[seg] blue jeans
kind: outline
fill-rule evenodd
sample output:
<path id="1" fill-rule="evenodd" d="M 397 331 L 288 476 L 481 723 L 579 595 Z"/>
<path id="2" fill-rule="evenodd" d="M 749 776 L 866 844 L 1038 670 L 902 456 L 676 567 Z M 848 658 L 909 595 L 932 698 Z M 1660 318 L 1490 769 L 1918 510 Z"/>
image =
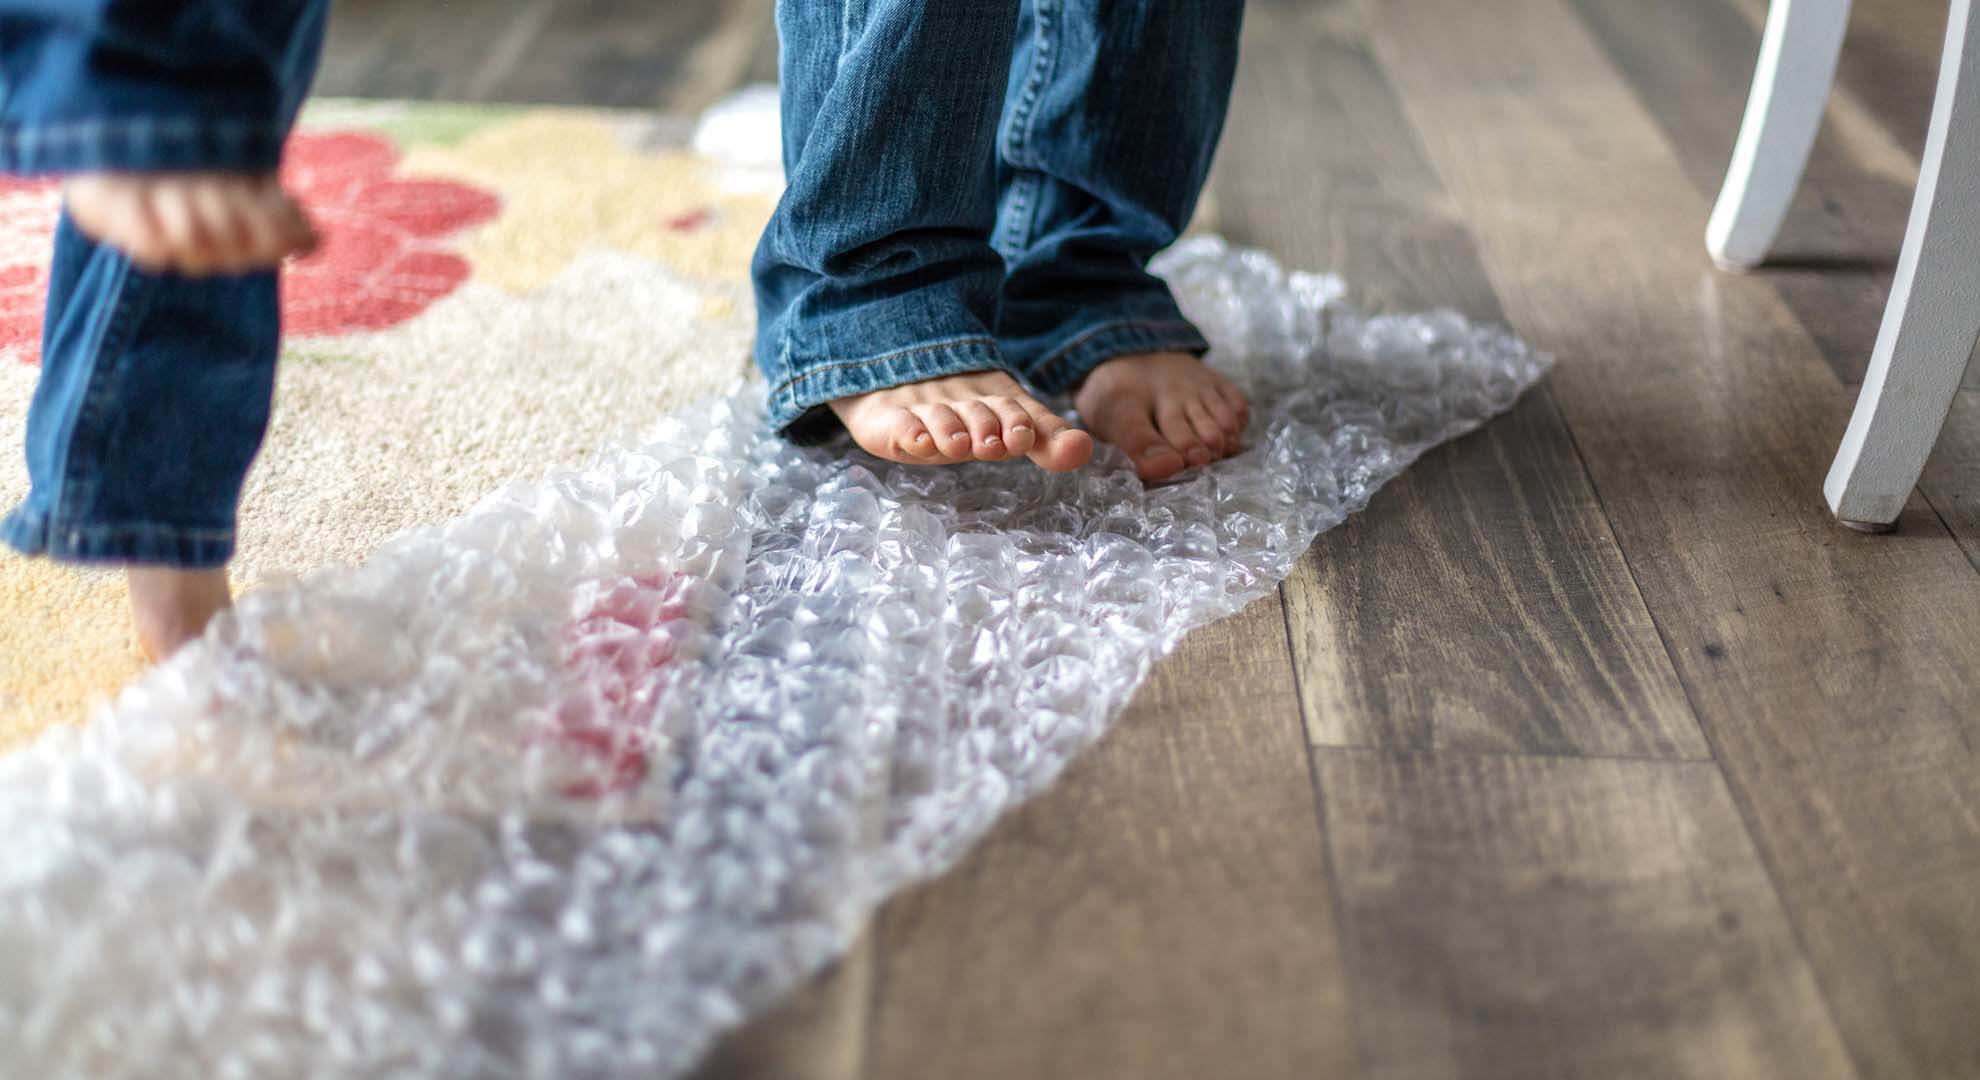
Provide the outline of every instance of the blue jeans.
<path id="1" fill-rule="evenodd" d="M 23 553 L 77 561 L 211 568 L 231 558 L 239 493 L 268 423 L 280 336 L 277 277 L 273 271 L 199 279 L 141 270 L 116 251 L 90 241 L 64 216 L 56 232 L 44 329 L 41 373 L 27 421 L 28 498 L 0 523 L 0 539 Z M 0 171 L 29 174 L 206 170 L 261 173 L 273 170 L 316 67 L 328 0 L 0 0 Z"/>
<path id="2" fill-rule="evenodd" d="M 815 442 L 838 430 L 826 401 L 946 375 L 1005 370 L 1044 395 L 1067 393 L 1108 358 L 1148 351 L 1205 352 L 1208 346 L 1145 263 L 1177 238 L 1194 211 L 1222 129 L 1235 72 L 1244 0 L 779 0 L 784 156 L 789 185 L 758 247 L 753 269 L 760 317 L 755 357 L 770 385 L 770 421 L 796 441 Z"/>

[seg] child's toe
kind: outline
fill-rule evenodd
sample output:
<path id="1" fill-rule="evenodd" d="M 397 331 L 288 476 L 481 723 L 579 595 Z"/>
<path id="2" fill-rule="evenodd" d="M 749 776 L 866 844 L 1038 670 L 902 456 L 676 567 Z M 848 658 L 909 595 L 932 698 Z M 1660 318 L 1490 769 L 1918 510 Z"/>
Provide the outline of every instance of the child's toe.
<path id="1" fill-rule="evenodd" d="M 939 457 L 933 438 L 920 418 L 906 408 L 893 408 L 884 421 L 888 432 L 886 444 L 892 448 L 897 459 L 913 462 L 927 461 Z"/>
<path id="2" fill-rule="evenodd" d="M 970 435 L 972 455 L 979 460 L 992 461 L 1002 460 L 1008 453 L 1001 418 L 982 400 L 967 400 L 951 406 L 963 421 Z"/>
<path id="3" fill-rule="evenodd" d="M 1230 436 L 1226 429 L 1201 401 L 1192 401 L 1185 406 L 1185 413 L 1192 427 L 1212 457 L 1221 457 L 1230 451 Z"/>
<path id="4" fill-rule="evenodd" d="M 945 460 L 953 462 L 967 460 L 971 457 L 971 437 L 966 425 L 953 408 L 945 404 L 924 404 L 915 407 L 913 411 L 924 423 L 934 442 L 937 453 Z"/>
<path id="5" fill-rule="evenodd" d="M 1081 468 L 1091 460 L 1094 448 L 1092 436 L 1073 427 L 1041 403 L 1026 397 L 1018 402 L 1025 413 L 1033 433 L 1033 446 L 1027 453 L 1033 463 L 1049 471 L 1066 472 Z"/>
<path id="6" fill-rule="evenodd" d="M 986 400 L 985 404 L 996 413 L 1002 432 L 1002 440 L 1010 456 L 1027 455 L 1037 444 L 1037 430 L 1031 415 L 1015 397 L 998 397 Z"/>
<path id="7" fill-rule="evenodd" d="M 1066 426 L 1050 438 L 1037 444 L 1028 456 L 1039 466 L 1051 472 L 1070 472 L 1083 467 L 1091 461 L 1095 445 L 1092 436 L 1084 431 Z"/>
<path id="8" fill-rule="evenodd" d="M 1129 454 L 1139 475 L 1145 480 L 1163 480 L 1179 472 L 1188 465 L 1184 454 L 1158 430 L 1151 416 L 1136 411 L 1117 415 L 1100 422 L 1102 435 Z"/>
<path id="9" fill-rule="evenodd" d="M 1178 452 L 1190 465 L 1203 465 L 1212 460 L 1212 455 L 1197 434 L 1181 404 L 1171 401 L 1164 401 L 1157 409 L 1155 418 L 1157 429 L 1165 441 Z"/>
<path id="10" fill-rule="evenodd" d="M 1227 379 L 1220 376 L 1213 383 L 1216 396 L 1239 417 L 1241 422 L 1249 417 L 1249 401 L 1245 394 Z"/>
<path id="11" fill-rule="evenodd" d="M 1224 438 L 1229 451 L 1235 452 L 1239 447 L 1245 426 L 1244 419 L 1239 410 L 1235 409 L 1219 394 L 1214 391 L 1205 395 L 1199 405 L 1211 419 Z"/>

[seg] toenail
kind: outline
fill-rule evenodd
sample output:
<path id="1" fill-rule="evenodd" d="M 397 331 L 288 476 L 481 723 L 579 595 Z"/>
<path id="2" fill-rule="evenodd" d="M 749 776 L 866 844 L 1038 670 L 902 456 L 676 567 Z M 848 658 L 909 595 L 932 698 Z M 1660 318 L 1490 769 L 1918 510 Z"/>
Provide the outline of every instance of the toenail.
<path id="1" fill-rule="evenodd" d="M 1151 459 L 1166 456 L 1171 453 L 1168 447 L 1154 446 L 1145 451 L 1143 456 Z"/>
<path id="2" fill-rule="evenodd" d="M 966 442 L 969 437 L 966 433 L 956 433 L 950 436 L 952 442 Z"/>
<path id="3" fill-rule="evenodd" d="M 990 435 L 985 437 L 984 441 L 986 445 L 993 446 L 1001 444 L 1001 439 L 995 435 Z"/>

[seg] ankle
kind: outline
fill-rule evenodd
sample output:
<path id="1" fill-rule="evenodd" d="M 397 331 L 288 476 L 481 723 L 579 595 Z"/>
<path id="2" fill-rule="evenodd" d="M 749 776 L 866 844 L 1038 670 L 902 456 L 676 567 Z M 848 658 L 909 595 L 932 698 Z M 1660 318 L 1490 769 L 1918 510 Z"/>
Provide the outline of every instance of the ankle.
<path id="1" fill-rule="evenodd" d="M 134 628 L 145 655 L 154 662 L 162 662 L 202 635 L 213 618 L 231 605 L 231 595 L 225 569 L 189 570 L 154 567 L 132 567 L 128 573 Z"/>

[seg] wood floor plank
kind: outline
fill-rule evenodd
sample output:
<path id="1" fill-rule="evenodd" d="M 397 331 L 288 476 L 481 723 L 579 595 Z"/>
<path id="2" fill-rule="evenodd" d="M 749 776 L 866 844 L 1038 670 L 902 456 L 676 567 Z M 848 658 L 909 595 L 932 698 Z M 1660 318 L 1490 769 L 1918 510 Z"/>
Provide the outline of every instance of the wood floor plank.
<path id="1" fill-rule="evenodd" d="M 1944 0 L 1853 0 L 1845 47 L 1838 66 L 1836 85 L 1824 123 L 1824 137 L 1839 138 L 1868 146 L 1881 141 L 1889 148 L 1864 157 L 1863 164 L 1892 169 L 1892 175 L 1909 186 L 1925 141 L 1950 7 Z M 1767 18 L 1770 0 L 1686 0 L 1690 3 L 1731 8 L 1747 20 L 1754 35 L 1756 56 L 1747 58 L 1749 70 L 1757 58 L 1757 37 Z M 1743 90 L 1735 111 L 1743 111 L 1745 100 Z"/>
<path id="2" fill-rule="evenodd" d="M 1854 0 L 1845 50 L 1838 67 L 1838 85 L 1860 100 L 1905 151 L 1915 159 L 1922 153 L 1939 69 L 1938 60 L 1945 36 L 1949 6 L 1946 0 Z M 1764 20 L 1766 0 L 1731 0 L 1757 26 Z"/>
<path id="3" fill-rule="evenodd" d="M 699 109 L 740 79 L 755 45 L 756 25 L 768 17 L 762 0 L 528 0 L 454 0 L 444 5 L 386 0 L 349 0 L 334 6 L 326 58 L 316 91 L 329 96 Z"/>
<path id="4" fill-rule="evenodd" d="M 660 107 L 680 115 L 699 114 L 750 81 L 776 81 L 774 71 L 768 80 L 756 78 L 753 70 L 758 63 L 765 34 L 775 43 L 774 0 L 724 0 L 713 8 L 718 15 L 690 49 L 678 74 L 672 79 Z"/>
<path id="5" fill-rule="evenodd" d="M 494 92 L 499 100 L 579 103 L 623 107 L 664 107 L 672 101 L 677 86 L 694 78 L 692 63 L 695 51 L 723 27 L 728 0 L 559 0 L 539 42 Z"/>
<path id="6" fill-rule="evenodd" d="M 1980 391 L 1962 390 L 1956 398 L 1945 428 L 1921 479 L 1920 487 L 1961 545 L 1971 563 L 1980 571 Z"/>
<path id="7" fill-rule="evenodd" d="M 1543 388 L 1479 434 L 1433 452 L 1384 490 L 1369 509 L 1315 544 L 1285 588 L 1308 730 L 1317 745 L 1704 758 L 1707 748 L 1551 398 Z M 1419 150 L 1347 4 L 1258 3 L 1249 10 L 1244 62 L 1215 186 L 1225 229 L 1240 242 L 1264 244 L 1292 264 L 1342 271 L 1357 295 L 1394 311 L 1452 306 L 1477 319 L 1504 321 L 1469 236 Z"/>
<path id="8" fill-rule="evenodd" d="M 1194 635 L 1157 672 L 1114 732 L 1036 801 L 1010 815 L 962 865 L 941 880 L 891 902 L 879 920 L 870 1074 L 876 1080 L 1057 1080 L 1350 1077 L 1356 1072 L 1331 903 L 1277 595 Z"/>
<path id="9" fill-rule="evenodd" d="M 1711 764 L 1320 750 L 1318 762 L 1364 1054 L 1371 1078 L 1500 1077 L 1793 1080 L 1852 1075 L 1771 885 L 1716 769 Z"/>
<path id="10" fill-rule="evenodd" d="M 780 80 L 780 43 L 774 18 L 765 22 L 761 29 L 745 75 L 745 82 L 752 84 L 777 84 Z"/>
<path id="11" fill-rule="evenodd" d="M 872 986 L 872 943 L 870 935 L 833 967 L 787 1001 L 779 1010 L 730 1035 L 693 1074 L 692 1080 L 861 1080 L 866 1075 L 864 1058 L 867 1015 Z"/>
<path id="12" fill-rule="evenodd" d="M 1980 1056 L 1980 783 L 1980 582 L 1935 515 L 1914 499 L 1899 537 L 1861 538 L 1836 529 L 1820 499 L 1820 482 L 1850 404 L 1808 337 L 1768 285 L 1712 274 L 1696 237 L 1708 210 L 1654 123 L 1572 10 L 1557 0 L 1505 0 L 1487 7 L 1394 0 L 1367 6 L 1380 58 L 1433 162 L 1469 223 L 1492 281 L 1517 329 L 1563 358 L 1552 385 L 1613 526 L 1777 885 L 1836 1022 L 1866 1076 L 1960 1075 Z"/>
<path id="13" fill-rule="evenodd" d="M 401 0 L 345 0 L 332 5 L 327 27 L 325 43 L 313 92 L 334 96 L 350 96 L 348 88 L 363 85 L 365 72 L 369 70 L 383 43 L 382 29 L 388 13 L 405 6 Z"/>
<path id="14" fill-rule="evenodd" d="M 475 58 L 458 84 L 460 99 L 472 101 L 520 100 L 507 91 L 508 83 L 526 58 L 543 47 L 547 30 L 558 11 L 558 0 L 531 0 L 515 7 L 506 20 L 501 33 L 489 41 L 486 53 Z"/>
<path id="15" fill-rule="evenodd" d="M 529 8 L 519 14 L 508 0 L 462 0 L 444 5 L 399 3 L 392 0 L 360 0 L 333 5 L 325 60 L 313 90 L 323 96 L 455 101 L 490 100 L 469 93 L 470 86 L 486 79 L 491 58 L 500 59 L 514 21 L 532 19 Z M 542 6 L 547 0 L 534 0 L 530 8 Z M 346 42 L 362 42 L 355 49 Z"/>
<path id="16" fill-rule="evenodd" d="M 1477 268 L 1470 237 L 1434 174 L 1429 171 L 1387 84 L 1367 51 L 1366 37 L 1351 6 L 1335 0 L 1252 0 L 1247 9 L 1242 62 L 1211 188 L 1225 208 L 1223 225 L 1237 241 L 1261 243 L 1289 266 L 1339 271 L 1347 276 L 1357 304 L 1376 310 L 1407 311 L 1446 306 L 1478 320 L 1504 321 L 1497 299 Z"/>

